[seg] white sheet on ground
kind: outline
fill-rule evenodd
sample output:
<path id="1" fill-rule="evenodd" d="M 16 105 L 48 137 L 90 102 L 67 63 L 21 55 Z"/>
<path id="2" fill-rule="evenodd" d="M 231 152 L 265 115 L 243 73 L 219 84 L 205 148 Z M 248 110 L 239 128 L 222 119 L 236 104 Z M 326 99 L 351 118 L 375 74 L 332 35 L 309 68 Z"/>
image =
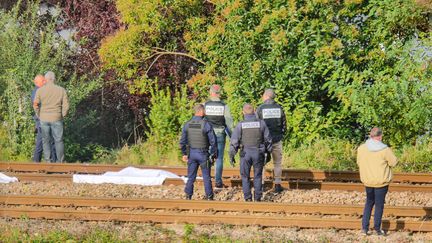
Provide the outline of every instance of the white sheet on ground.
<path id="1" fill-rule="evenodd" d="M 2 173 L 0 173 L 0 183 L 5 183 L 18 182 L 18 179 L 15 177 L 10 177 Z"/>
<path id="2" fill-rule="evenodd" d="M 186 182 L 187 178 L 181 177 L 173 173 L 166 171 L 162 170 L 150 169 L 141 169 L 132 167 L 128 167 L 116 172 L 107 172 L 101 175 L 89 175 L 77 174 L 73 175 L 73 183 L 86 183 L 99 184 L 103 183 L 124 184 L 147 185 L 145 186 L 162 185 L 166 178 L 174 178 L 183 179 L 184 182 Z"/>

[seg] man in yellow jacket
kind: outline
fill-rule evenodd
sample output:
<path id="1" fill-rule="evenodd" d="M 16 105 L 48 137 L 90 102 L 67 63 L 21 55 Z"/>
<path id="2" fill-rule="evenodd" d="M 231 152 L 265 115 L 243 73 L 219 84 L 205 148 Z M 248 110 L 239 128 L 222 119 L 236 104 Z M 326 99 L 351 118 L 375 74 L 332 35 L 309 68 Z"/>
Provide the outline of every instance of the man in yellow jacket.
<path id="1" fill-rule="evenodd" d="M 388 186 L 393 178 L 391 167 L 395 166 L 397 162 L 397 159 L 392 150 L 386 144 L 382 143 L 382 138 L 383 134 L 381 129 L 375 127 L 370 130 L 370 138 L 358 148 L 357 159 L 357 163 L 359 167 L 361 181 L 366 186 L 366 194 L 367 196 L 362 221 L 362 231 L 364 234 L 368 234 L 370 218 L 372 209 L 375 204 L 374 223 L 374 229 L 378 236 L 386 234 L 381 229 L 381 224 L 385 200 L 385 197 L 388 191 Z"/>

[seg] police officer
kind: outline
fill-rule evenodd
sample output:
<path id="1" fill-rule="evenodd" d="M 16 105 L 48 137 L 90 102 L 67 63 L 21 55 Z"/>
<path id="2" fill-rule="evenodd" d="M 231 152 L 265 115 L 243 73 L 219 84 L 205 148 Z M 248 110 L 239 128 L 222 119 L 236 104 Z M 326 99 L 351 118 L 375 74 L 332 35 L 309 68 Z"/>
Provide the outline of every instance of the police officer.
<path id="1" fill-rule="evenodd" d="M 230 135 L 233 127 L 233 119 L 231 115 L 229 107 L 220 99 L 221 87 L 218 85 L 212 85 L 210 88 L 210 93 L 209 100 L 205 104 L 205 108 L 206 118 L 212 125 L 217 138 L 218 157 L 216 161 L 215 172 L 215 188 L 222 188 L 223 186 L 222 178 L 223 168 L 223 162 L 226 134 Z"/>
<path id="2" fill-rule="evenodd" d="M 197 175 L 198 167 L 201 167 L 203 177 L 206 196 L 208 200 L 213 200 L 213 192 L 210 173 L 211 167 L 211 163 L 208 162 L 210 158 L 217 159 L 217 141 L 212 127 L 210 123 L 203 119 L 205 114 L 205 109 L 202 103 L 194 106 L 195 113 L 191 120 L 190 120 L 183 126 L 180 142 L 180 146 L 183 157 L 182 160 L 188 164 L 188 179 L 185 187 L 186 199 L 191 200 L 193 193 L 194 183 Z"/>
<path id="3" fill-rule="evenodd" d="M 275 93 L 273 89 L 266 89 L 262 97 L 263 103 L 257 109 L 257 115 L 259 119 L 264 120 L 270 132 L 272 138 L 273 146 L 272 155 L 274 166 L 274 183 L 275 185 L 274 190 L 277 194 L 283 191 L 281 184 L 282 170 L 282 140 L 284 135 L 286 131 L 286 118 L 283 110 L 281 106 L 274 101 Z"/>
<path id="4" fill-rule="evenodd" d="M 252 165 L 254 170 L 254 201 L 261 201 L 262 193 L 262 174 L 265 161 L 265 154 L 272 152 L 272 142 L 269 130 L 264 121 L 257 119 L 252 104 L 245 104 L 243 107 L 244 120 L 239 123 L 234 130 L 231 138 L 229 156 L 230 154 L 230 163 L 234 166 L 235 162 L 234 157 L 240 147 L 240 172 L 242 180 L 242 185 L 245 201 L 252 201 L 252 197 L 250 185 L 250 172 Z"/>

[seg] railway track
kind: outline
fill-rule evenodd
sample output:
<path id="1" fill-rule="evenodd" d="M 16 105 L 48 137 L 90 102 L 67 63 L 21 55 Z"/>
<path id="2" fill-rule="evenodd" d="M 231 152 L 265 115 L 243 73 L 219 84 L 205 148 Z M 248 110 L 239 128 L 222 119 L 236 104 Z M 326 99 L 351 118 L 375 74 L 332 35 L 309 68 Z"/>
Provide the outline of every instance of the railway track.
<path id="1" fill-rule="evenodd" d="M 359 183 L 333 182 L 307 181 L 298 180 L 296 181 L 282 181 L 281 184 L 284 188 L 292 190 L 298 189 L 303 190 L 311 190 L 315 189 L 322 190 L 331 190 L 354 191 L 364 192 L 364 188 L 363 184 Z M 16 177 L 21 181 L 27 182 L 32 181 L 53 181 L 72 182 L 72 175 L 68 174 L 52 174 L 30 173 L 11 173 L 7 172 L 6 175 Z M 391 183 L 389 189 L 390 191 L 399 192 L 407 191 L 416 192 L 432 192 L 432 185 L 427 184 L 421 185 Z M 230 187 L 241 187 L 241 178 L 223 179 L 224 185 Z M 184 185 L 184 181 L 180 179 L 173 179 L 169 178 L 164 181 L 164 186 L 169 185 Z M 264 180 L 264 188 L 267 189 L 274 187 L 272 180 Z M 199 186 L 203 185 L 203 181 L 201 179 L 197 179 L 195 183 Z"/>
<path id="2" fill-rule="evenodd" d="M 299 204 L 264 203 L 213 201 L 160 200 L 144 199 L 126 199 L 67 197 L 0 195 L 0 217 L 20 218 L 24 217 L 38 219 L 77 220 L 89 220 L 135 222 L 172 223 L 219 224 L 272 226 L 281 227 L 316 228 L 361 229 L 360 218 L 362 212 L 362 206 L 341 205 Z M 384 215 L 389 218 L 383 220 L 383 229 L 388 230 L 405 230 L 419 232 L 432 232 L 432 207 L 395 207 L 389 206 L 385 208 Z"/>
<path id="3" fill-rule="evenodd" d="M 48 163 L 14 163 L 4 162 L 0 164 L 0 171 L 6 172 L 23 173 L 65 174 L 72 174 L 76 173 L 85 174 L 101 174 L 108 171 L 119 171 L 127 166 L 114 165 L 98 164 L 62 163 L 64 164 Z M 289 181 L 290 180 L 328 181 L 336 181 L 359 182 L 360 180 L 358 172 L 346 171 L 331 171 L 309 170 L 302 170 L 284 169 L 282 173 L 283 180 Z M 393 183 L 409 183 L 432 184 L 432 175 L 429 173 L 394 173 Z M 187 167 L 149 166 L 134 166 L 134 167 L 146 169 L 159 169 L 169 171 L 180 176 L 187 176 Z M 233 169 L 224 169 L 224 176 L 228 178 L 240 178 L 238 167 Z M 266 169 L 263 176 L 269 178 L 273 177 L 273 171 L 270 169 Z"/>
<path id="4" fill-rule="evenodd" d="M 72 173 L 91 174 L 100 174 L 109 171 L 118 171 L 126 167 L 115 165 L 87 164 L 61 164 L 43 163 L 39 164 L 31 163 L 0 163 L 0 171 L 4 172 L 9 176 L 17 177 L 21 181 L 55 181 L 72 182 Z M 282 182 L 282 186 L 288 189 L 300 189 L 309 190 L 313 189 L 326 190 L 364 191 L 364 186 L 359 181 L 357 172 L 338 171 L 292 170 L 283 170 L 285 176 Z M 400 192 L 404 191 L 421 192 L 432 192 L 432 175 L 424 173 L 417 173 L 413 174 L 407 173 L 396 173 L 393 183 L 389 186 L 391 191 Z M 238 169 L 226 169 L 224 172 L 224 184 L 230 187 L 241 186 L 241 181 Z M 187 171 L 185 167 L 174 167 L 138 166 L 138 168 L 153 169 L 163 169 L 179 175 L 186 175 Z M 273 170 L 266 170 L 264 184 L 265 189 L 273 187 L 271 174 Z M 163 185 L 184 185 L 183 180 L 177 179 L 166 179 Z M 197 180 L 197 184 L 203 184 L 202 180 Z"/>

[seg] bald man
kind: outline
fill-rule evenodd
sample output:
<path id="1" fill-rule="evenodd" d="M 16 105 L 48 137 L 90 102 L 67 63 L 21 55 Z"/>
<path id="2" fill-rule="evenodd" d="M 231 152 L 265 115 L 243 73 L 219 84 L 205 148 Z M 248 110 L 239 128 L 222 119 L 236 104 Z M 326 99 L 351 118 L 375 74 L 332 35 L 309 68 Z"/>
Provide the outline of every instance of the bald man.
<path id="1" fill-rule="evenodd" d="M 33 118 L 35 122 L 35 131 L 36 135 L 35 146 L 33 154 L 33 162 L 37 162 L 37 163 L 41 162 L 43 149 L 42 134 L 39 118 L 35 115 L 34 114 Z M 37 75 L 34 79 L 33 81 L 36 87 L 32 90 L 31 97 L 32 104 L 34 103 L 36 91 L 46 83 L 45 77 L 42 75 Z M 53 145 L 52 148 L 51 158 L 55 160 L 55 149 Z"/>

